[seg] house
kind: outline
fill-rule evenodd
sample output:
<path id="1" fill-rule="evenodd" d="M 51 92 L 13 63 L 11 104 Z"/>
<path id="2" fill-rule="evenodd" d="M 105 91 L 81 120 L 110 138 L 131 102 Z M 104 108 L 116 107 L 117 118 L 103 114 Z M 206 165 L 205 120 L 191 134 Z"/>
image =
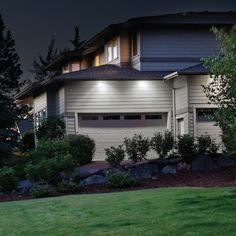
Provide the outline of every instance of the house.
<path id="1" fill-rule="evenodd" d="M 78 52 L 71 52 L 58 58 L 46 68 L 50 71 L 61 71 L 59 75 L 39 83 L 33 83 L 28 86 L 17 95 L 17 99 L 23 103 L 32 103 L 34 107 L 35 127 L 47 116 L 60 116 L 65 120 L 67 134 L 86 134 L 92 137 L 96 143 L 95 161 L 105 159 L 104 148 L 122 143 L 124 137 L 130 137 L 137 133 L 141 133 L 151 138 L 155 132 L 163 132 L 167 129 L 172 130 L 175 136 L 186 133 L 196 136 L 207 134 L 211 135 L 219 143 L 221 130 L 205 115 L 212 113 L 216 108 L 209 104 L 203 90 L 202 85 L 209 83 L 210 79 L 208 72 L 201 63 L 201 58 L 215 55 L 219 52 L 214 34 L 209 31 L 212 26 L 221 27 L 226 27 L 236 24 L 236 12 L 191 12 L 175 14 L 135 18 L 122 23 L 111 25 L 106 28 L 87 41 L 86 48 Z"/>

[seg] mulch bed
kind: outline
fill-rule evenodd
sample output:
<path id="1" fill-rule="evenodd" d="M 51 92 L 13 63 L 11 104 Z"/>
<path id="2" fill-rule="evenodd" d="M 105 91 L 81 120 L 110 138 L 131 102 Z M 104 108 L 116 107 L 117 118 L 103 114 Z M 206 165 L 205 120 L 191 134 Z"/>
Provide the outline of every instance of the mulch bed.
<path id="1" fill-rule="evenodd" d="M 189 172 L 174 174 L 170 174 L 168 175 L 162 174 L 156 179 L 152 179 L 142 180 L 138 186 L 136 187 L 121 189 L 114 189 L 108 188 L 104 185 L 94 185 L 85 187 L 78 193 L 81 194 L 106 193 L 110 192 L 129 191 L 129 190 L 146 189 L 164 187 L 176 187 L 181 186 L 204 187 L 218 187 L 235 186 L 236 176 L 236 165 L 229 167 L 225 168 L 221 168 L 208 172 L 204 173 L 194 172 Z M 4 195 L 0 195 L 0 202 L 8 201 L 31 199 L 34 198 L 29 194 L 23 194 L 13 193 L 15 194 Z"/>

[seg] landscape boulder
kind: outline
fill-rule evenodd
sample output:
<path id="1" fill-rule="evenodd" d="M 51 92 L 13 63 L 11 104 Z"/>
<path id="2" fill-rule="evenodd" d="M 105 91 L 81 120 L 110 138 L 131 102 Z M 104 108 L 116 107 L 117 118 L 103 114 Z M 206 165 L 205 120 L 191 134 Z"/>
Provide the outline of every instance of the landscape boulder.
<path id="1" fill-rule="evenodd" d="M 82 186 L 86 186 L 96 184 L 105 184 L 107 180 L 106 179 L 104 176 L 95 174 L 96 175 L 92 175 L 82 180 L 81 179 L 80 185 Z"/>
<path id="2" fill-rule="evenodd" d="M 176 174 L 177 172 L 176 166 L 174 165 L 167 165 L 162 169 L 162 173 L 167 174 Z"/>
<path id="3" fill-rule="evenodd" d="M 211 158 L 204 154 L 199 154 L 196 158 L 192 163 L 192 171 L 199 172 L 205 172 L 210 171 L 214 169 L 215 169 L 215 164 L 212 158 Z"/>
<path id="4" fill-rule="evenodd" d="M 231 159 L 230 158 L 223 155 L 223 154 L 219 154 L 215 156 L 214 159 L 215 163 L 217 167 L 227 167 L 232 165 L 235 164 L 235 161 Z"/>
<path id="5" fill-rule="evenodd" d="M 146 179 L 158 176 L 159 172 L 159 166 L 157 164 L 147 163 L 145 164 L 137 165 L 132 168 L 131 169 L 131 173 L 133 177 L 141 179 Z"/>
<path id="6" fill-rule="evenodd" d="M 31 187 L 32 189 L 33 183 L 28 180 L 22 180 L 21 182 L 20 180 L 18 187 L 18 191 L 21 193 L 26 193 L 30 192 Z"/>

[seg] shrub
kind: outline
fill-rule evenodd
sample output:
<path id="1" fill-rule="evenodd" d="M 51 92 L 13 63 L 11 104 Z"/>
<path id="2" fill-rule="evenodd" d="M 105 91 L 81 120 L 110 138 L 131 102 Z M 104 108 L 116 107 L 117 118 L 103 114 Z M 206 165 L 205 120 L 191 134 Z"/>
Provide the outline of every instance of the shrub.
<path id="1" fill-rule="evenodd" d="M 195 157 L 196 153 L 196 147 L 194 143 L 194 137 L 188 134 L 183 134 L 185 135 L 178 136 L 177 147 L 179 155 L 187 162 L 192 162 Z"/>
<path id="2" fill-rule="evenodd" d="M 161 133 L 156 133 L 152 139 L 151 140 L 151 145 L 152 147 L 160 156 L 162 158 L 166 156 L 168 152 L 172 150 L 174 146 L 174 137 L 172 133 L 173 132 L 167 131 L 166 130 L 163 136 Z"/>
<path id="3" fill-rule="evenodd" d="M 72 172 L 71 179 L 74 183 L 75 183 L 79 184 L 80 182 L 80 173 L 78 172 L 74 172 L 73 174 Z"/>
<path id="4" fill-rule="evenodd" d="M 126 153 L 128 154 L 129 158 L 135 162 L 140 161 L 144 159 L 146 159 L 147 152 L 150 150 L 150 143 L 148 138 L 144 138 L 143 135 L 139 134 L 135 134 L 131 139 L 129 138 L 125 138 L 124 143 L 124 144 L 126 148 Z"/>
<path id="5" fill-rule="evenodd" d="M 6 166 L 13 168 L 18 179 L 21 179 L 19 180 L 25 179 L 26 175 L 25 174 L 25 169 L 26 165 L 30 162 L 31 159 L 29 153 L 27 152 L 22 152 L 20 149 L 16 148 L 15 148 L 12 155 L 6 162 Z"/>
<path id="6" fill-rule="evenodd" d="M 0 191 L 8 193 L 17 188 L 18 184 L 18 180 L 13 169 L 14 168 L 4 167 L 1 169 L 0 170 Z"/>
<path id="7" fill-rule="evenodd" d="M 70 153 L 77 162 L 82 165 L 83 164 L 87 164 L 91 162 L 93 158 L 95 151 L 95 141 L 88 136 L 84 135 L 70 135 L 65 139 L 68 141 L 69 147 L 69 151 Z"/>
<path id="8" fill-rule="evenodd" d="M 49 118 L 43 121 L 36 132 L 37 137 L 39 140 L 46 139 L 55 139 L 62 138 L 64 137 L 65 129 L 65 125 L 63 120 L 59 118 L 55 117 L 49 117 Z"/>
<path id="9" fill-rule="evenodd" d="M 126 172 L 116 171 L 112 171 L 114 172 L 107 173 L 106 177 L 107 179 L 107 186 L 111 188 L 123 188 L 128 187 L 137 186 L 138 182 L 139 181 L 135 178 L 131 176 L 130 172 Z"/>
<path id="10" fill-rule="evenodd" d="M 57 156 L 46 159 L 37 160 L 36 162 L 33 162 L 27 165 L 25 169 L 26 174 L 29 179 L 35 181 L 45 181 L 49 183 L 58 183 L 62 178 L 62 173 L 68 174 L 71 173 L 75 166 L 74 160 L 70 154 L 67 154 L 63 156 Z"/>
<path id="11" fill-rule="evenodd" d="M 32 195 L 37 198 L 41 198 L 50 196 L 49 188 L 46 184 L 45 186 L 37 185 L 38 186 L 33 186 L 31 190 Z"/>
<path id="12" fill-rule="evenodd" d="M 21 148 L 23 152 L 25 152 L 31 150 L 35 148 L 35 135 L 33 130 L 32 130 L 25 132 L 22 137 L 21 144 L 22 142 Z"/>
<path id="13" fill-rule="evenodd" d="M 37 149 L 31 152 L 32 160 L 36 161 L 38 160 L 47 159 L 55 157 L 64 156 L 68 154 L 69 154 L 70 146 L 66 141 L 59 139 L 55 139 L 51 140 L 43 140 L 39 142 Z"/>
<path id="14" fill-rule="evenodd" d="M 71 193 L 78 192 L 80 188 L 79 184 L 72 181 L 66 181 L 64 180 L 58 184 L 58 190 L 63 193 Z"/>
<path id="15" fill-rule="evenodd" d="M 113 146 L 109 147 L 111 148 L 107 148 L 106 147 L 105 152 L 107 156 L 106 160 L 109 164 L 111 167 L 115 168 L 119 167 L 121 162 L 124 160 L 125 156 L 125 152 L 122 148 L 122 145 L 119 145 L 117 148 Z"/>
<path id="16" fill-rule="evenodd" d="M 215 154 L 217 152 L 218 148 L 218 147 L 215 143 L 211 138 L 209 135 L 203 135 L 199 137 L 197 137 L 197 143 L 198 153 L 211 154 Z"/>

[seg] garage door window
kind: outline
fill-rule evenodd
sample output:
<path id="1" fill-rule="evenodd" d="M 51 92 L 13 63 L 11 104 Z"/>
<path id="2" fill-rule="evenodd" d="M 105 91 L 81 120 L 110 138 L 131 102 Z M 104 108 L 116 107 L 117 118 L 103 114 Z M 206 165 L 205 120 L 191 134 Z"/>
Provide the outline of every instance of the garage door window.
<path id="1" fill-rule="evenodd" d="M 145 119 L 150 120 L 162 119 L 162 115 L 156 114 L 152 115 L 145 115 Z"/>
<path id="2" fill-rule="evenodd" d="M 124 118 L 126 120 L 140 120 L 141 119 L 141 115 L 125 115 Z"/>
<path id="3" fill-rule="evenodd" d="M 120 115 L 104 115 L 103 118 L 103 120 L 120 120 Z"/>
<path id="4" fill-rule="evenodd" d="M 99 116 L 97 115 L 83 115 L 79 117 L 82 119 L 80 120 L 98 120 L 99 118 Z"/>
<path id="5" fill-rule="evenodd" d="M 83 128 L 83 127 L 92 128 L 122 128 L 149 127 L 166 126 L 167 113 L 162 113 L 160 114 L 78 114 L 78 127 Z"/>
<path id="6" fill-rule="evenodd" d="M 212 122 L 213 120 L 212 121 L 212 116 L 213 116 L 215 111 L 217 110 L 215 109 L 197 109 L 197 122 Z"/>

